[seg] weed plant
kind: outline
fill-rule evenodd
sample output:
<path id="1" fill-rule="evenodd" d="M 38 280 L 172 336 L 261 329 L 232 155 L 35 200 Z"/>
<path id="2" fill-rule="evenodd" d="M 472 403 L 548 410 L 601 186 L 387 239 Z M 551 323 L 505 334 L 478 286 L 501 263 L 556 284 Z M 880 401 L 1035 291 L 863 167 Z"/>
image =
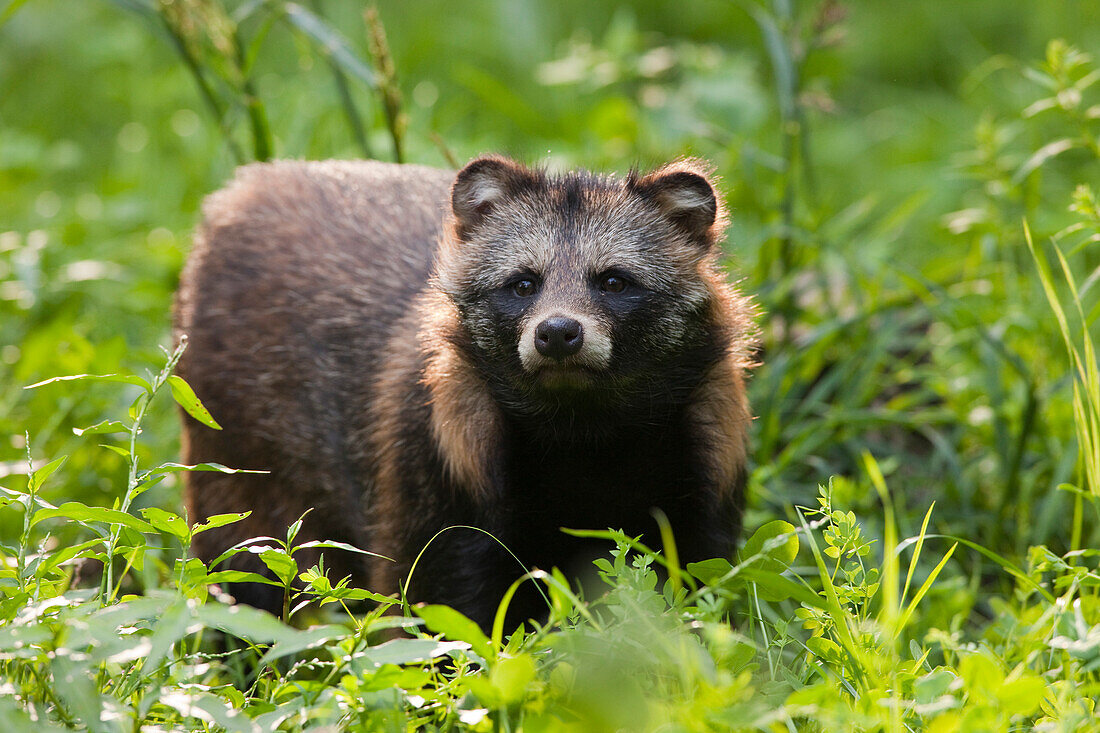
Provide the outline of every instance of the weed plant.
<path id="1" fill-rule="evenodd" d="M 140 101 L 156 119 L 120 126 L 116 159 L 79 137 L 55 142 L 37 136 L 44 119 L 0 131 L 0 279 L 0 429 L 11 437 L 0 458 L 0 726 L 11 731 L 67 730 L 902 731 L 1095 730 L 1100 692 L 1100 384 L 1095 343 L 1100 273 L 1097 181 L 1100 69 L 1082 46 L 1054 39 L 1033 65 L 1002 53 L 933 65 L 921 43 L 951 55 L 950 28 L 1010 27 L 1020 37 L 1069 17 L 1057 2 L 1038 18 L 1025 9 L 959 7 L 940 25 L 921 8 L 895 6 L 890 15 L 858 3 L 728 3 L 722 13 L 685 6 L 661 22 L 683 33 L 657 35 L 630 11 L 576 6 L 576 17 L 600 32 L 531 32 L 521 17 L 498 44 L 445 53 L 457 93 L 423 80 L 402 95 L 402 78 L 429 78 L 413 37 L 457 50 L 451 28 L 386 7 L 367 13 L 336 3 L 115 0 L 112 10 L 71 9 L 80 22 L 111 29 L 96 51 L 107 66 L 156 40 L 147 71 L 162 89 Z M 228 514 L 196 522 L 179 509 L 176 480 L 182 471 L 234 471 L 233 466 L 176 464 L 172 403 L 217 430 L 189 385 L 171 373 L 185 342 L 158 356 L 150 346 L 164 339 L 171 290 L 198 199 L 236 163 L 284 155 L 352 155 L 450 164 L 482 149 L 510 147 L 596 166 L 636 154 L 662 160 L 688 149 L 714 160 L 729 183 L 736 262 L 764 310 L 762 362 L 750 385 L 755 413 L 748 536 L 736 556 L 683 565 L 610 528 L 570 528 L 608 543 L 595 569 L 607 592 L 584 596 L 555 568 L 532 569 L 515 584 L 535 583 L 547 599 L 548 619 L 505 629 L 506 598 L 488 634 L 447 606 L 411 606 L 328 575 L 324 563 L 302 567 L 300 550 L 362 551 L 336 542 L 298 542 L 296 522 L 283 537 L 251 538 L 208 565 L 187 554 L 194 535 L 242 517 Z M 0 9 L 0 39 L 32 50 L 50 0 L 15 1 Z M 904 96 L 885 80 L 905 80 L 916 65 L 957 85 L 947 97 L 922 88 L 897 107 L 863 110 L 857 93 Z M 218 584 L 248 580 L 276 585 L 285 599 L 279 616 L 225 603 Z M 220 562 L 241 551 L 258 555 L 269 576 L 224 570 Z M 14 194 L 49 180 L 65 197 L 44 190 L 20 212 Z M 470 23 L 485 28 L 497 5 L 470 3 Z M 149 160 L 178 173 L 139 186 Z M 70 170 L 113 170 L 90 190 Z M 75 112 L 93 123 L 103 111 L 76 97 Z M 845 86 L 844 65 L 864 84 Z"/>

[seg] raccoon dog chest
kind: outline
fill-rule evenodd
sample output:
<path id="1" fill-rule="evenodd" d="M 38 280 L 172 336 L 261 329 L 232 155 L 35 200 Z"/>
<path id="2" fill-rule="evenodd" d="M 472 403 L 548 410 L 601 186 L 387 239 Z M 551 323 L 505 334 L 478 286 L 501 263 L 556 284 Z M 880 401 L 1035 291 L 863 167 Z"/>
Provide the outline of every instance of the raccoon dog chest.
<path id="1" fill-rule="evenodd" d="M 194 551 L 207 561 L 248 536 L 278 536 L 309 508 L 300 537 L 343 541 L 393 558 L 395 563 L 342 552 L 325 556 L 333 579 L 347 575 L 376 592 L 394 593 L 425 545 L 444 528 L 460 524 L 481 528 L 509 546 L 527 566 L 565 566 L 590 549 L 560 533 L 558 527 L 621 528 L 657 546 L 654 508 L 668 516 L 683 561 L 729 555 L 739 532 L 749 415 L 743 382 L 752 346 L 751 309 L 716 265 L 725 218 L 705 166 L 689 160 L 621 179 L 578 172 L 553 176 L 498 157 L 476 159 L 458 173 L 369 162 L 281 163 L 243 167 L 229 187 L 211 196 L 176 299 L 176 330 L 191 340 L 179 368 L 225 429 L 215 433 L 184 417 L 184 459 L 270 471 L 266 474 L 189 473 L 185 493 L 192 520 L 223 512 L 252 510 L 248 520 L 196 536 Z M 522 571 L 496 541 L 480 532 L 458 528 L 440 533 L 417 563 L 409 589 L 410 600 L 449 603 L 486 627 L 504 590 Z M 270 608 L 279 602 L 263 585 L 234 586 L 237 599 Z M 262 571 L 255 556 L 241 553 L 230 562 L 240 569 Z"/>

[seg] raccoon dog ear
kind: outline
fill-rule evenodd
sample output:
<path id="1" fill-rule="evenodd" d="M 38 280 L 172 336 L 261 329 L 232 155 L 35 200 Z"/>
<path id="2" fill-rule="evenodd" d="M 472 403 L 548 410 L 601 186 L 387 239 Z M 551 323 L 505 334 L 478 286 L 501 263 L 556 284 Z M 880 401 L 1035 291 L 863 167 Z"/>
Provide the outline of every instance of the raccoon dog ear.
<path id="1" fill-rule="evenodd" d="M 714 188 L 702 170 L 695 170 L 695 165 L 674 163 L 646 176 L 634 183 L 634 188 L 643 198 L 653 201 L 668 219 L 692 237 L 707 243 L 711 243 L 714 225 L 721 222 L 719 205 Z"/>
<path id="2" fill-rule="evenodd" d="M 500 156 L 486 156 L 471 161 L 457 175 L 451 191 L 452 208 L 460 232 L 476 226 L 481 223 L 493 208 L 506 198 L 514 196 L 534 183 L 535 178 L 532 172 L 516 162 Z"/>

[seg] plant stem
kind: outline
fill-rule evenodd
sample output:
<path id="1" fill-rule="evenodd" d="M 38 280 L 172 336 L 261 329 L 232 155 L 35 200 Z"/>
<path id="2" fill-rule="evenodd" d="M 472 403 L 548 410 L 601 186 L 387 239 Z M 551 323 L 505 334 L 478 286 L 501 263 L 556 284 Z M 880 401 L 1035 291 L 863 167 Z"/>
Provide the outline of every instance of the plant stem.
<path id="1" fill-rule="evenodd" d="M 236 163 L 241 165 L 246 159 L 242 150 L 233 138 L 230 130 L 225 121 L 225 113 L 218 99 L 206 78 L 197 60 L 188 48 L 185 40 L 162 12 L 160 16 L 162 22 L 177 51 L 191 74 L 199 90 L 200 95 L 216 122 Z"/>
<path id="2" fill-rule="evenodd" d="M 37 490 L 37 483 L 34 475 L 35 471 L 31 454 L 31 444 L 28 431 L 24 433 L 27 459 L 28 481 L 27 493 L 24 498 L 25 504 L 23 516 L 23 529 L 20 539 L 17 562 L 17 580 L 21 592 L 26 593 L 25 575 L 27 550 L 30 542 L 31 516 Z"/>
<path id="3" fill-rule="evenodd" d="M 140 432 L 140 425 L 152 400 L 173 372 L 187 345 L 187 340 L 184 335 L 162 369 L 153 380 L 150 390 L 138 398 L 132 424 L 129 430 L 130 435 L 128 465 L 127 489 L 119 507 L 120 511 L 128 512 L 133 501 L 139 493 L 137 490 L 146 478 L 138 476 L 137 437 Z M 113 562 L 122 526 L 116 525 L 111 529 L 106 548 L 106 567 L 102 578 L 100 592 L 100 606 L 106 606 L 114 594 L 108 595 L 108 590 L 114 588 Z"/>
<path id="4" fill-rule="evenodd" d="M 384 28 L 375 6 L 370 6 L 363 12 L 369 31 L 369 46 L 371 57 L 379 74 L 378 88 L 381 95 L 388 128 L 393 142 L 395 163 L 403 163 L 403 141 L 406 123 L 405 116 L 402 110 L 402 97 L 396 81 L 396 69 L 388 44 Z"/>
<path id="5" fill-rule="evenodd" d="M 364 158 L 374 158 L 366 133 L 366 129 L 359 111 L 352 96 L 346 75 L 330 54 L 324 54 L 327 63 L 333 76 L 343 112 L 354 139 Z M 324 14 L 319 0 L 313 0 L 312 5 L 315 13 L 319 15 Z"/>
<path id="6" fill-rule="evenodd" d="M 254 80 L 247 72 L 244 48 L 240 34 L 239 27 L 234 27 L 233 36 L 233 44 L 235 55 L 234 62 L 240 75 L 241 90 L 244 95 L 246 109 L 248 113 L 253 140 L 253 150 L 256 161 L 267 161 L 271 159 L 273 150 L 273 141 L 270 127 L 264 106 L 255 87 Z"/>

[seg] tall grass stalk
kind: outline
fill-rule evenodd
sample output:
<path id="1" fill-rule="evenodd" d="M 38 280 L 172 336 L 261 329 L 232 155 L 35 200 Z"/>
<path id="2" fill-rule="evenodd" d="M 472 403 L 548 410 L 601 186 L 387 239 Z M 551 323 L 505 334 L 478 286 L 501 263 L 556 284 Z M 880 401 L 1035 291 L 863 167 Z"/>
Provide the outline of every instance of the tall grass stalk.
<path id="1" fill-rule="evenodd" d="M 1024 227 L 1026 241 L 1035 263 L 1046 298 L 1056 317 L 1065 348 L 1070 360 L 1074 376 L 1073 387 L 1073 414 L 1079 448 L 1084 489 L 1094 498 L 1100 499 L 1100 370 L 1098 366 L 1096 349 L 1089 328 L 1090 323 L 1084 311 L 1075 279 L 1066 258 L 1056 244 L 1052 244 L 1065 284 L 1069 288 L 1072 304 L 1080 323 L 1079 335 L 1074 334 L 1056 289 L 1054 276 L 1047 260 L 1035 246 L 1029 225 L 1025 222 Z"/>

